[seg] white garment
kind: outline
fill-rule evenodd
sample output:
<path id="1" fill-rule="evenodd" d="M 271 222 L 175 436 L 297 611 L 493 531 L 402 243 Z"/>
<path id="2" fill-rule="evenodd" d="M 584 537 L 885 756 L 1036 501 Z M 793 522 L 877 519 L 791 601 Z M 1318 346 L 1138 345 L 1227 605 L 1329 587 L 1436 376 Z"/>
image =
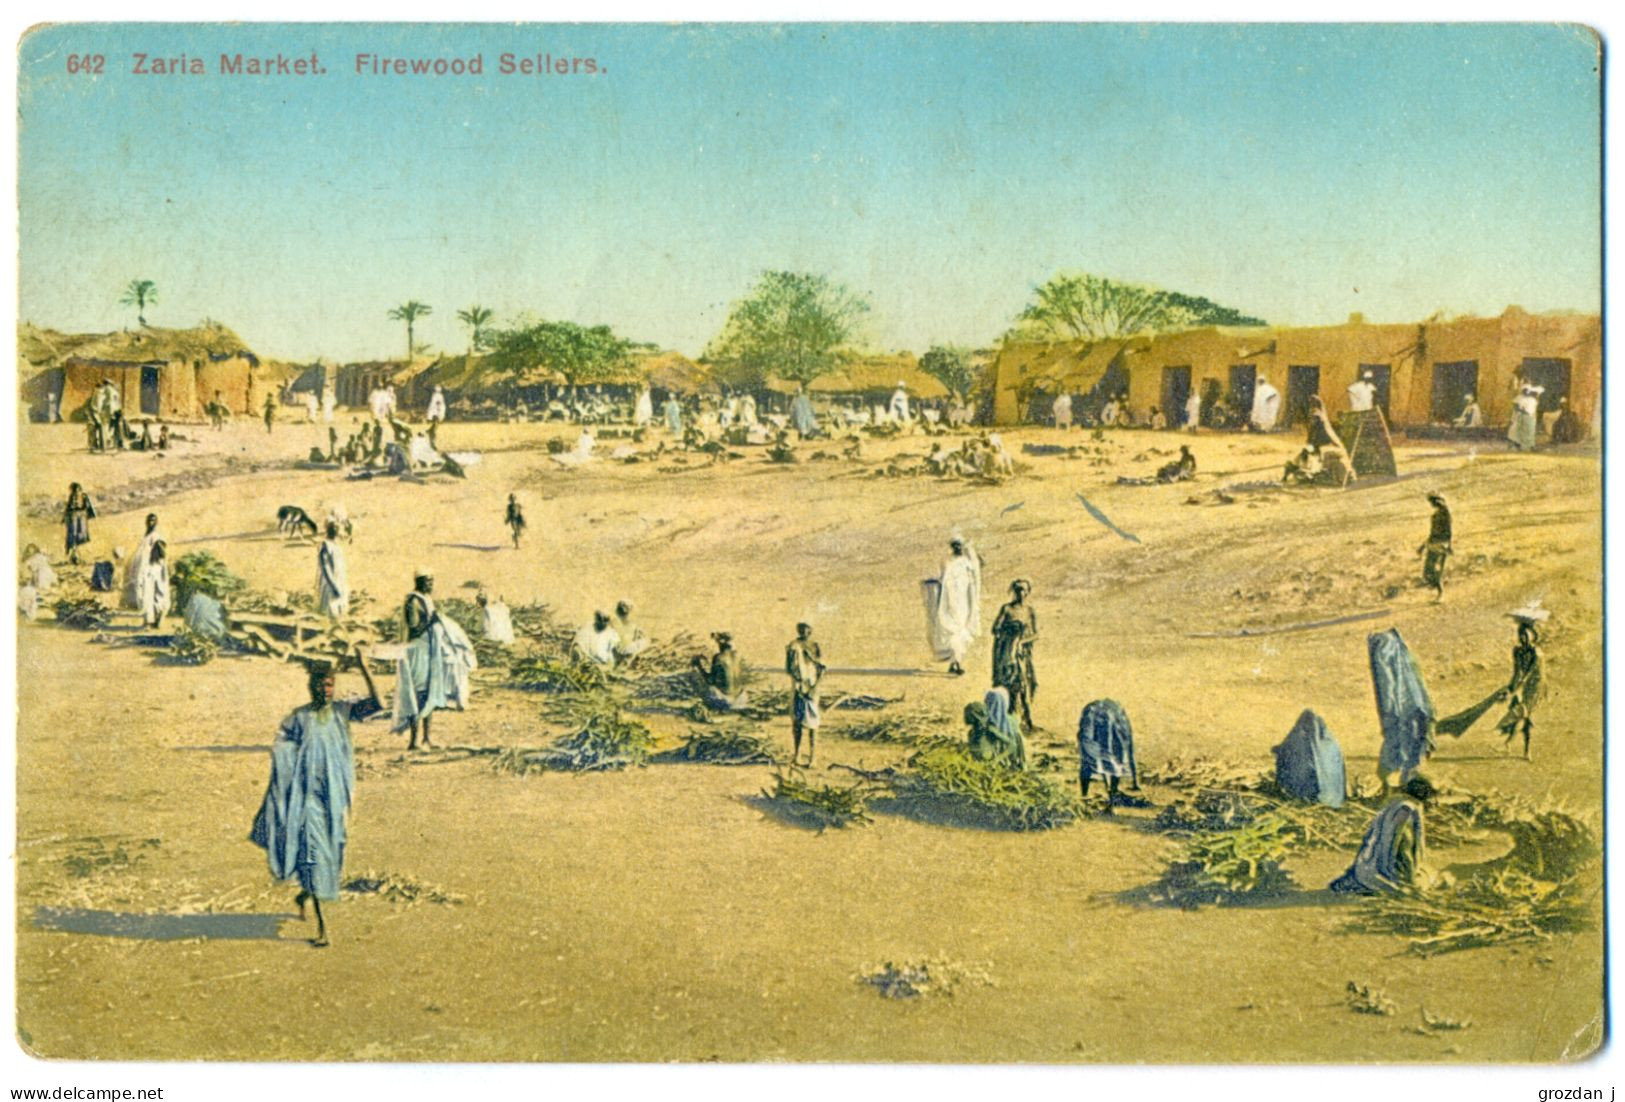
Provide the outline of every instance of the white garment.
<path id="1" fill-rule="evenodd" d="M 601 631 L 595 630 L 592 624 L 587 624 L 580 629 L 574 639 L 574 646 L 582 656 L 598 665 L 608 668 L 614 667 L 616 649 L 620 642 L 620 637 L 613 627 L 607 626 Z"/>
<path id="2" fill-rule="evenodd" d="M 167 562 L 152 563 L 141 576 L 140 605 L 144 625 L 156 625 L 170 609 L 170 589 Z"/>
<path id="3" fill-rule="evenodd" d="M 343 551 L 337 540 L 324 540 L 319 550 L 318 561 L 318 611 L 334 620 L 342 620 L 347 614 L 348 608 L 349 588 L 346 563 Z"/>
<path id="4" fill-rule="evenodd" d="M 575 453 L 579 459 L 585 460 L 591 458 L 595 444 L 595 440 L 589 431 L 583 430 L 578 438 L 575 448 Z"/>
<path id="5" fill-rule="evenodd" d="M 1482 417 L 1480 409 L 1476 402 L 1472 402 L 1465 407 L 1462 414 L 1458 417 L 1454 423 L 1457 427 L 1472 428 L 1480 427 L 1482 423 Z"/>
<path id="6" fill-rule="evenodd" d="M 1193 392 L 1187 399 L 1185 410 L 1185 428 L 1193 430 L 1200 425 L 1201 401 L 1199 394 Z"/>
<path id="7" fill-rule="evenodd" d="M 336 401 L 336 395 L 331 388 L 324 390 L 322 397 L 322 418 L 325 423 L 331 424 L 334 420 Z"/>
<path id="8" fill-rule="evenodd" d="M 432 422 L 446 420 L 446 402 L 442 391 L 438 386 L 429 400 L 425 416 L 426 420 Z"/>
<path id="9" fill-rule="evenodd" d="M 43 592 L 52 588 L 57 584 L 57 577 L 47 556 L 42 552 L 37 552 L 24 561 L 23 568 L 28 573 L 28 583 L 38 591 Z"/>
<path id="10" fill-rule="evenodd" d="M 648 389 L 642 389 L 638 394 L 635 402 L 633 420 L 635 426 L 645 426 L 652 422 L 653 416 L 652 395 Z"/>
<path id="11" fill-rule="evenodd" d="M 305 397 L 305 404 L 307 421 L 313 424 L 317 420 L 319 409 L 319 401 L 317 397 L 314 393 L 307 393 Z"/>
<path id="12" fill-rule="evenodd" d="M 380 388 L 376 388 L 369 394 L 369 407 L 376 421 L 382 422 L 387 419 L 388 413 L 387 394 Z"/>
<path id="13" fill-rule="evenodd" d="M 1014 465 L 1013 460 L 1004 446 L 1001 435 L 995 432 L 988 435 L 988 443 L 992 450 L 996 466 L 999 471 L 1007 475 L 1014 474 Z"/>
<path id="14" fill-rule="evenodd" d="M 1279 391 L 1266 381 L 1261 380 L 1255 388 L 1251 416 L 1252 425 L 1261 431 L 1273 431 L 1278 416 L 1281 397 Z"/>
<path id="15" fill-rule="evenodd" d="M 931 618 L 931 642 L 937 660 L 961 663 L 973 642 L 980 634 L 981 570 L 973 549 L 967 547 L 964 554 L 951 556 L 943 566 L 936 595 L 936 605 Z"/>
<path id="16" fill-rule="evenodd" d="M 1053 422 L 1056 428 L 1070 428 L 1072 424 L 1072 399 L 1070 394 L 1063 394 L 1056 398 L 1052 408 Z"/>
<path id="17" fill-rule="evenodd" d="M 409 459 L 414 466 L 431 466 L 439 462 L 441 458 L 439 454 L 430 443 L 426 435 L 422 434 L 415 434 L 411 437 Z"/>
<path id="18" fill-rule="evenodd" d="M 500 644 L 510 644 L 514 642 L 514 634 L 509 606 L 499 600 L 486 602 L 483 611 L 483 633 L 485 638 Z"/>
<path id="19" fill-rule="evenodd" d="M 141 596 L 144 579 L 151 567 L 150 557 L 153 545 L 164 539 L 162 532 L 155 528 L 152 532 L 146 533 L 141 540 L 132 556 L 126 564 L 122 600 L 123 607 L 130 609 L 138 609 L 142 607 Z"/>
<path id="20" fill-rule="evenodd" d="M 1368 411 L 1373 408 L 1376 391 L 1375 386 L 1369 381 L 1361 378 L 1347 388 L 1350 411 Z"/>
<path id="21" fill-rule="evenodd" d="M 889 410 L 889 415 L 898 422 L 905 422 L 910 419 L 909 406 L 909 398 L 905 388 L 899 387 L 892 395 Z"/>
<path id="22" fill-rule="evenodd" d="M 741 399 L 739 414 L 740 421 L 748 426 L 755 426 L 758 421 L 757 403 L 753 395 L 747 394 Z"/>
<path id="23" fill-rule="evenodd" d="M 1116 426 L 1119 413 L 1116 401 L 1109 401 L 1102 407 L 1101 418 L 1101 424 L 1105 426 Z"/>
<path id="24" fill-rule="evenodd" d="M 37 619 L 39 608 L 39 590 L 32 585 L 24 585 L 19 588 L 18 597 L 18 612 L 28 620 L 33 621 Z"/>

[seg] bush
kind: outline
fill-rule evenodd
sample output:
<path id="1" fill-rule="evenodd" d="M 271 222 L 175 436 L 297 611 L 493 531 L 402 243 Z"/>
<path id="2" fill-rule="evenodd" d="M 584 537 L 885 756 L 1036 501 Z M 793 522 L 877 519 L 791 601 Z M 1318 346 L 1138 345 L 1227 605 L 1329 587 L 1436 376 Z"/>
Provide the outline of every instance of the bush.
<path id="1" fill-rule="evenodd" d="M 225 603 L 247 589 L 247 583 L 240 577 L 232 573 L 215 555 L 207 551 L 195 551 L 187 554 L 176 560 L 171 570 L 170 581 L 173 594 L 173 608 L 185 609 L 193 593 L 203 593 Z"/>

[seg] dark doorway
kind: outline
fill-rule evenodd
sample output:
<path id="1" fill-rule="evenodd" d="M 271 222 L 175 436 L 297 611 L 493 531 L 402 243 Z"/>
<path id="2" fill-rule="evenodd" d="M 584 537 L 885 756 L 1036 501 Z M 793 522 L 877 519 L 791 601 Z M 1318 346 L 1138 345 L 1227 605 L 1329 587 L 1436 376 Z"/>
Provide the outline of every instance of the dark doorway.
<path id="1" fill-rule="evenodd" d="M 1429 419 L 1437 423 L 1449 423 L 1462 414 L 1468 395 L 1477 395 L 1478 377 L 1478 361 L 1459 361 L 1455 362 L 1436 363 L 1433 368 L 1432 393 Z"/>
<path id="2" fill-rule="evenodd" d="M 1285 418 L 1284 425 L 1289 426 L 1306 424 L 1310 417 L 1311 399 L 1319 394 L 1320 384 L 1320 368 L 1316 365 L 1291 365 L 1288 370 Z"/>
<path id="3" fill-rule="evenodd" d="M 1162 373 L 1161 408 L 1167 423 L 1171 427 L 1183 426 L 1185 419 L 1186 406 L 1191 390 L 1191 366 L 1164 366 Z"/>
<path id="4" fill-rule="evenodd" d="M 1544 387 L 1544 391 L 1539 397 L 1539 413 L 1544 414 L 1557 409 L 1561 401 L 1569 395 L 1571 372 L 1571 361 L 1567 359 L 1549 358 L 1524 358 L 1519 372 L 1525 384 Z"/>
<path id="5" fill-rule="evenodd" d="M 1229 368 L 1229 391 L 1227 400 L 1231 407 L 1233 424 L 1245 425 L 1250 418 L 1257 375 L 1256 365 L 1234 365 Z"/>
<path id="6" fill-rule="evenodd" d="M 157 416 L 160 411 L 159 368 L 155 366 L 142 366 L 139 402 L 141 414 Z"/>
<path id="7" fill-rule="evenodd" d="M 1392 370 L 1390 364 L 1360 364 L 1360 371 L 1362 376 L 1369 371 L 1372 377 L 1371 381 L 1375 388 L 1374 406 L 1382 410 L 1385 420 L 1392 424 L 1390 401 L 1391 376 Z"/>

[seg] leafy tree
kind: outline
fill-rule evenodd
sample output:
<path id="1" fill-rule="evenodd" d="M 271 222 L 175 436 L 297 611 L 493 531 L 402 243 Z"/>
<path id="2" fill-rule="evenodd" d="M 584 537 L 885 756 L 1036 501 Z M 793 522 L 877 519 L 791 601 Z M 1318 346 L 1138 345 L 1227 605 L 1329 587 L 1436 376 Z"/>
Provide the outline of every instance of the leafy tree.
<path id="1" fill-rule="evenodd" d="M 388 311 L 387 316 L 392 320 L 404 321 L 407 327 L 407 362 L 411 361 L 418 347 L 414 339 L 414 327 L 416 320 L 432 313 L 432 307 L 416 300 L 410 300 L 400 306 Z"/>
<path id="2" fill-rule="evenodd" d="M 1119 281 L 1098 275 L 1061 273 L 1036 289 L 1035 298 L 1017 317 L 1038 334 L 1054 337 L 1082 339 L 1118 338 L 1145 332 L 1165 332 L 1210 325 L 1265 325 L 1264 321 L 1202 298 Z"/>
<path id="3" fill-rule="evenodd" d="M 470 357 L 485 345 L 485 328 L 493 317 L 493 311 L 480 305 L 472 305 L 466 309 L 457 311 L 457 319 L 470 328 Z"/>
<path id="4" fill-rule="evenodd" d="M 156 284 L 152 280 L 134 279 L 129 282 L 119 302 L 124 305 L 134 306 L 137 310 L 139 325 L 146 327 L 144 312 L 146 305 L 157 304 L 158 300 Z"/>
<path id="5" fill-rule="evenodd" d="M 972 364 L 968 350 L 958 346 L 933 345 L 920 359 L 919 366 L 924 373 L 938 380 L 959 400 L 967 399 L 978 382 L 978 374 Z"/>
<path id="6" fill-rule="evenodd" d="M 854 338 L 859 320 L 871 309 L 866 299 L 822 275 L 772 270 L 763 274 L 744 299 L 734 304 L 724 328 L 707 351 L 707 358 L 719 366 L 719 377 L 746 386 L 770 374 L 804 384 L 831 370 L 838 363 L 837 350 Z"/>
<path id="7" fill-rule="evenodd" d="M 609 326 L 586 327 L 567 321 L 521 323 L 512 329 L 492 331 L 487 337 L 488 355 L 485 362 L 497 378 L 506 378 L 510 385 L 518 382 L 535 367 L 548 369 L 563 376 L 573 392 L 578 385 L 612 377 L 630 366 L 632 350 L 640 346 L 615 334 Z"/>

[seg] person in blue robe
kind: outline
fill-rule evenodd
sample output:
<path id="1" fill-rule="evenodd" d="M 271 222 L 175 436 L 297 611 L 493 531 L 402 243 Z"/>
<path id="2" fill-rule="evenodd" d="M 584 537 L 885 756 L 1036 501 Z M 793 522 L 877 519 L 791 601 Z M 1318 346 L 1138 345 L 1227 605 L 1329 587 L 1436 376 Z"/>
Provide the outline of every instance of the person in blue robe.
<path id="1" fill-rule="evenodd" d="M 335 674 L 332 664 L 311 663 L 308 680 L 310 703 L 297 709 L 284 720 L 271 750 L 270 781 L 248 837 L 266 851 L 270 874 L 279 881 L 297 879 L 300 889 L 294 900 L 303 921 L 307 902 L 313 903 L 318 927 L 311 945 L 325 948 L 329 943 L 321 902 L 338 898 L 355 776 L 349 725 L 383 710 L 363 654 L 355 652 L 369 695 L 359 700 L 334 700 Z"/>
<path id="2" fill-rule="evenodd" d="M 670 394 L 663 405 L 662 410 L 667 430 L 674 436 L 680 437 L 683 432 L 683 426 L 682 407 L 675 394 Z"/>
<path id="3" fill-rule="evenodd" d="M 997 686 L 986 693 L 982 702 L 967 705 L 964 714 L 970 750 L 975 757 L 982 760 L 1002 759 L 1020 770 L 1026 767 L 1026 745 L 1020 726 L 1013 715 L 1008 690 Z"/>
<path id="4" fill-rule="evenodd" d="M 435 710 L 446 709 L 464 710 L 470 694 L 469 675 L 478 665 L 471 641 L 456 622 L 439 614 L 432 599 L 433 577 L 426 568 L 416 571 L 414 591 L 407 596 L 403 610 L 406 646 L 397 666 L 394 732 L 411 731 L 408 750 L 418 749 L 420 728 L 424 748 L 431 747 L 430 721 Z"/>
<path id="5" fill-rule="evenodd" d="M 1131 789 L 1137 791 L 1139 787 L 1131 724 L 1122 706 L 1114 700 L 1103 699 L 1091 702 L 1085 706 L 1080 716 L 1078 732 L 1081 795 L 1086 798 L 1092 778 L 1098 776 L 1108 778 L 1108 813 L 1113 798 L 1118 794 L 1120 778 L 1127 776 L 1131 781 Z"/>
<path id="6" fill-rule="evenodd" d="M 1314 711 L 1305 709 L 1284 741 L 1272 749 L 1276 758 L 1276 782 L 1283 791 L 1296 798 L 1318 802 L 1333 808 L 1341 808 L 1346 797 L 1346 778 L 1344 760 L 1339 746 L 1321 718 Z"/>
<path id="7" fill-rule="evenodd" d="M 1383 737 L 1378 766 L 1385 793 L 1389 787 L 1389 775 L 1398 772 L 1400 786 L 1411 778 L 1434 749 L 1434 709 L 1419 668 L 1396 628 L 1368 636 L 1369 660 Z"/>
<path id="8" fill-rule="evenodd" d="M 1424 777 L 1414 776 L 1407 781 L 1401 797 L 1391 802 L 1376 815 L 1363 838 L 1353 864 L 1328 886 L 1332 891 L 1365 894 L 1399 890 L 1417 884 L 1425 852 L 1425 809 L 1436 790 Z"/>

